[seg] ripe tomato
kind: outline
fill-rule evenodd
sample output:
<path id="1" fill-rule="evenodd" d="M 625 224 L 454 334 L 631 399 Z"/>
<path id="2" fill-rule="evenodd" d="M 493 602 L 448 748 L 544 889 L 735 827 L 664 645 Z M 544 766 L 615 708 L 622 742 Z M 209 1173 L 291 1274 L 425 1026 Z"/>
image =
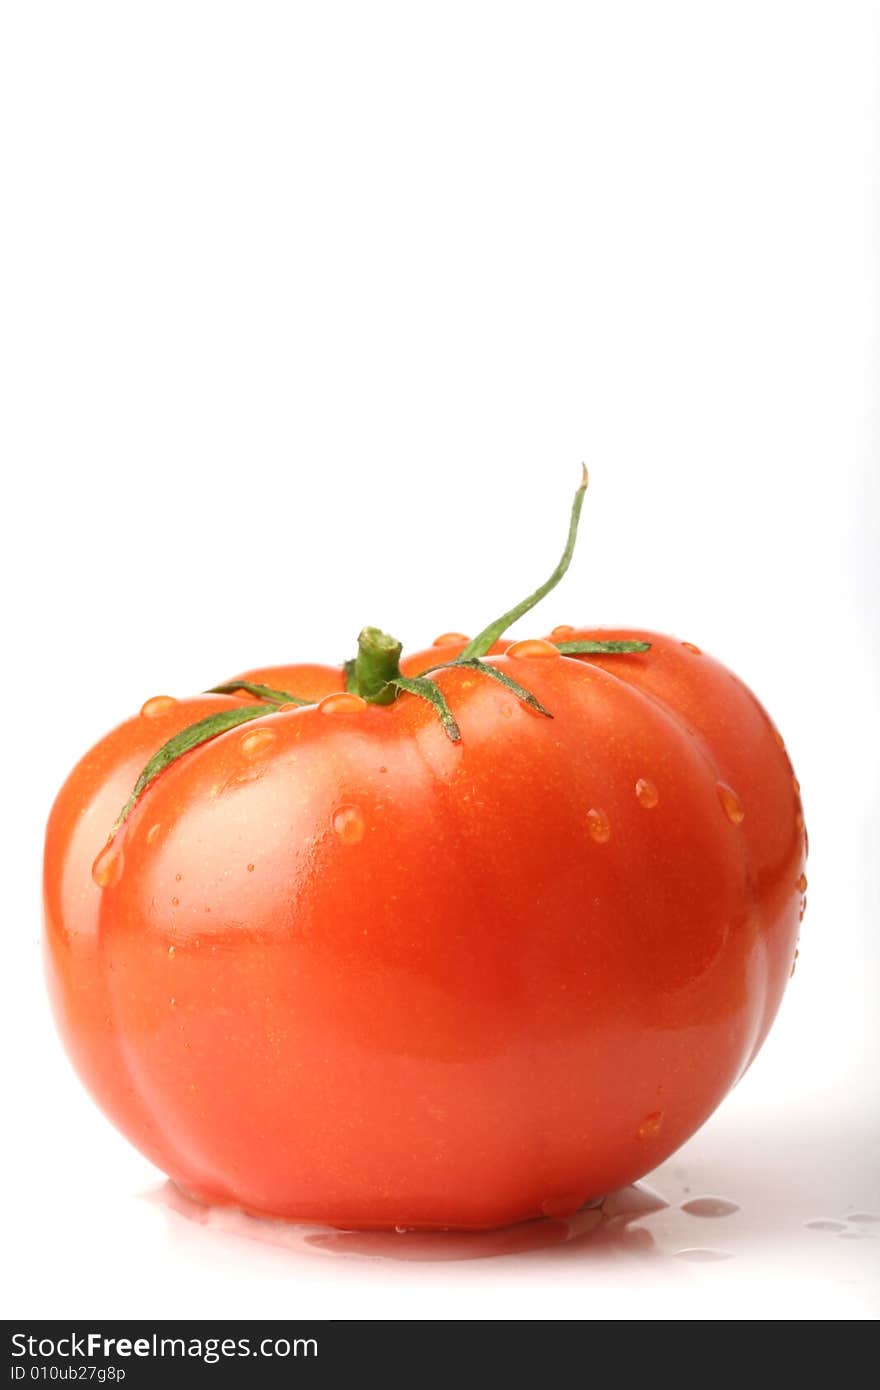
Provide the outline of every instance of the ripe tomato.
<path id="1" fill-rule="evenodd" d="M 805 835 L 797 784 L 779 735 L 755 697 L 723 666 L 688 643 L 650 633 L 557 629 L 547 641 L 503 642 L 495 624 L 491 667 L 515 687 L 457 660 L 466 640 L 453 637 L 403 663 L 404 677 L 448 661 L 428 679 L 454 717 L 451 728 L 421 689 L 396 688 L 389 704 L 345 691 L 358 677 L 340 667 L 275 667 L 249 673 L 217 695 L 151 702 L 86 755 L 61 790 L 48 824 L 45 866 L 46 938 L 49 983 L 63 1037 L 82 1078 L 104 1110 L 139 1149 L 193 1195 L 260 1213 L 354 1227 L 487 1227 L 544 1214 L 559 1216 L 648 1172 L 694 1132 L 748 1067 L 774 1016 L 790 972 L 803 908 Z M 188 749 L 149 780 L 105 849 L 105 838 L 144 764 L 185 728 L 219 714 L 246 721 Z M 318 703 L 262 705 L 253 690 L 264 686 Z M 611 643 L 647 650 L 559 652 L 564 647 Z"/>

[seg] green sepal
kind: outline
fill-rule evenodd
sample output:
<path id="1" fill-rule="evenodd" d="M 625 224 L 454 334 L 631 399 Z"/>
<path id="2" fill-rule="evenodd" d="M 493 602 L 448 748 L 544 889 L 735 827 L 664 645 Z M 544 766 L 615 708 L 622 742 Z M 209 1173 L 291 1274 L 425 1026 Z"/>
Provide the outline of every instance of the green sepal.
<path id="1" fill-rule="evenodd" d="M 345 690 L 349 693 L 358 693 L 356 669 L 356 660 L 353 658 L 344 662 L 344 674 Z"/>
<path id="2" fill-rule="evenodd" d="M 233 681 L 211 688 L 205 693 L 234 694 L 242 690 L 262 700 L 276 705 L 290 703 L 301 706 L 306 706 L 315 702 L 302 699 L 284 691 L 276 690 L 264 685 L 241 681 Z"/>
<path id="3" fill-rule="evenodd" d="M 454 718 L 443 693 L 437 685 L 424 677 L 410 678 L 399 676 L 388 682 L 398 690 L 418 696 L 432 705 L 437 712 L 446 734 L 452 742 L 459 742 L 461 738 L 460 729 Z"/>
<path id="4" fill-rule="evenodd" d="M 521 701 L 529 707 L 547 718 L 553 718 L 553 714 L 542 705 L 534 694 L 497 668 L 478 659 L 473 659 L 451 663 L 451 665 L 473 670 L 494 680 L 508 689 Z"/>
<path id="5" fill-rule="evenodd" d="M 259 707 L 243 707 L 235 709 L 226 709 L 207 716 L 177 733 L 156 752 L 143 769 L 128 800 L 120 813 L 114 829 L 118 828 L 127 818 L 142 794 L 158 775 L 179 758 L 198 746 L 243 723 L 257 718 L 266 717 L 268 711 Z"/>
<path id="6" fill-rule="evenodd" d="M 552 643 L 563 655 L 576 654 L 594 654 L 639 653 L 649 650 L 651 646 L 649 642 L 631 641 L 626 640 L 594 641 L 586 640 L 556 643 Z"/>

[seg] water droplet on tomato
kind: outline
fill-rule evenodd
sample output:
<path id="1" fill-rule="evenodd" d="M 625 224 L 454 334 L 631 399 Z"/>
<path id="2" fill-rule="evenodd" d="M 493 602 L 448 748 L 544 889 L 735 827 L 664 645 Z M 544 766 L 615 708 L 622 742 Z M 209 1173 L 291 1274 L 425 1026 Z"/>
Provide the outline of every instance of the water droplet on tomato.
<path id="1" fill-rule="evenodd" d="M 592 808 L 587 812 L 587 823 L 590 836 L 596 843 L 603 844 L 609 840 L 611 832 L 610 822 L 606 813 L 602 809 Z"/>
<path id="2" fill-rule="evenodd" d="M 168 946 L 168 953 L 169 957 L 174 957 L 176 950 L 175 946 L 173 944 Z"/>
<path id="3" fill-rule="evenodd" d="M 681 644 L 683 648 L 694 654 L 701 655 L 702 651 L 697 645 L 687 641 L 683 641 Z"/>
<path id="4" fill-rule="evenodd" d="M 796 827 L 799 831 L 804 829 L 805 823 L 804 817 L 802 813 L 798 812 L 795 818 L 795 823 Z"/>
<path id="5" fill-rule="evenodd" d="M 175 876 L 175 880 L 179 883 L 182 879 L 182 874 L 180 873 L 176 873 Z"/>
<path id="6" fill-rule="evenodd" d="M 706 1263 L 723 1261 L 732 1258 L 731 1252 L 707 1248 L 694 1247 L 681 1249 L 675 1252 L 676 1257 L 695 1263 Z"/>
<path id="7" fill-rule="evenodd" d="M 276 734 L 274 730 L 267 728 L 261 728 L 244 733 L 240 741 L 240 747 L 245 756 L 249 758 L 254 757 L 267 750 L 276 739 Z"/>
<path id="8" fill-rule="evenodd" d="M 124 860 L 122 851 L 111 839 L 98 855 L 94 861 L 91 872 L 94 883 L 100 888 L 108 888 L 116 885 L 120 880 L 124 866 Z"/>
<path id="9" fill-rule="evenodd" d="M 792 782 L 793 788 L 796 794 L 799 794 L 801 789 L 799 781 L 797 777 L 793 775 Z"/>
<path id="10" fill-rule="evenodd" d="M 740 799 L 730 786 L 722 782 L 718 782 L 716 788 L 721 806 L 730 821 L 734 824 L 740 824 L 744 818 L 745 813 Z"/>
<path id="11" fill-rule="evenodd" d="M 713 1197 L 693 1198 L 682 1204 L 681 1209 L 692 1216 L 708 1218 L 719 1218 L 726 1217 L 740 1210 L 737 1204 L 727 1199 Z"/>
<path id="12" fill-rule="evenodd" d="M 795 883 L 796 889 L 801 893 L 805 893 L 808 886 L 808 882 L 805 874 L 802 873 Z"/>
<path id="13" fill-rule="evenodd" d="M 659 1130 L 662 1122 L 663 1112 L 658 1110 L 647 1115 L 638 1127 L 637 1136 L 640 1139 L 645 1139 L 653 1137 Z"/>
<path id="14" fill-rule="evenodd" d="M 176 698 L 166 695 L 160 695 L 149 698 L 141 707 L 140 714 L 149 718 L 161 716 L 176 706 L 178 702 Z"/>
<path id="15" fill-rule="evenodd" d="M 785 745 L 784 740 L 779 730 L 774 727 L 772 731 L 774 740 L 780 749 L 784 749 Z"/>
<path id="16" fill-rule="evenodd" d="M 564 641 L 569 638 L 575 630 L 573 626 L 565 624 L 555 626 L 551 633 L 551 638 L 555 641 Z"/>
<path id="17" fill-rule="evenodd" d="M 642 807 L 646 809 L 653 809 L 658 804 L 659 798 L 659 793 L 655 784 L 648 780 L 640 778 L 635 784 L 635 791 L 637 799 Z"/>
<path id="18" fill-rule="evenodd" d="M 151 844 L 159 833 L 161 829 L 161 823 L 154 823 L 148 830 L 145 838 L 147 844 Z"/>
<path id="19" fill-rule="evenodd" d="M 432 644 L 434 647 L 455 644 L 467 645 L 470 640 L 466 635 L 456 632 L 448 632 L 442 634 L 435 638 Z"/>
<path id="20" fill-rule="evenodd" d="M 507 649 L 506 656 L 513 658 L 560 658 L 560 654 L 557 648 L 547 641 L 540 639 L 527 639 L 515 642 Z"/>
<path id="21" fill-rule="evenodd" d="M 351 714 L 356 713 L 366 708 L 366 701 L 356 694 L 348 692 L 338 692 L 327 696 L 318 703 L 318 710 L 324 714 Z"/>
<path id="22" fill-rule="evenodd" d="M 401 1225 L 395 1225 L 393 1229 L 396 1234 L 400 1235 L 407 1234 L 411 1228 Z"/>
<path id="23" fill-rule="evenodd" d="M 362 814 L 359 809 L 353 806 L 345 806 L 340 808 L 335 812 L 332 822 L 334 833 L 346 844 L 356 844 L 362 840 L 365 832 L 365 822 Z"/>
<path id="24" fill-rule="evenodd" d="M 805 914 L 807 906 L 807 900 L 806 896 L 802 899 L 801 907 L 799 917 L 799 921 L 803 921 Z"/>
<path id="25" fill-rule="evenodd" d="M 179 897 L 175 896 L 172 896 L 171 901 L 172 906 L 176 907 L 179 906 Z"/>
<path id="26" fill-rule="evenodd" d="M 288 701 L 278 705 L 275 712 L 286 712 L 295 711 L 303 707 L 298 702 L 292 701 Z"/>
<path id="27" fill-rule="evenodd" d="M 255 863 L 247 863 L 247 872 L 252 873 L 255 869 Z"/>
<path id="28" fill-rule="evenodd" d="M 796 948 L 794 955 L 790 971 L 790 978 L 794 976 L 796 968 L 797 961 L 799 956 L 799 952 Z"/>

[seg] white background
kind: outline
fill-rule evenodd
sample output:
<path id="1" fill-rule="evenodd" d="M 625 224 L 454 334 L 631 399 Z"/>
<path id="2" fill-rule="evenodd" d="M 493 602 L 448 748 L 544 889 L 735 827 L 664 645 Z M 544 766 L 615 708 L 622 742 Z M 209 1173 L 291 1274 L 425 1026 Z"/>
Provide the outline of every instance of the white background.
<path id="1" fill-rule="evenodd" d="M 880 1311 L 880 1226 L 848 1220 L 843 1234 L 803 1223 L 877 1212 L 878 832 L 878 89 L 880 10 L 869 3 L 478 4 L 42 3 L 4 5 L 0 24 L 5 752 L 3 798 L 6 904 L 3 986 L 8 1129 L 3 1147 L 8 1316 L 861 1317 Z M 190 693 L 253 663 L 348 656 L 360 625 L 375 622 L 417 646 L 448 628 L 472 631 L 542 579 L 558 554 L 581 458 L 592 468 L 580 550 L 568 579 L 526 632 L 565 622 L 629 622 L 675 632 L 718 654 L 753 686 L 783 730 L 801 780 L 812 849 L 800 965 L 768 1046 L 733 1098 L 649 1183 L 670 1205 L 634 1223 L 641 1236 L 464 1262 L 333 1255 L 254 1223 L 188 1221 L 158 1196 L 162 1179 L 99 1116 L 67 1067 L 44 1004 L 39 949 L 39 872 L 43 823 L 58 784 L 91 741 L 154 692 Z M 738 1202 L 733 1216 L 701 1221 L 679 1211 L 685 1187 Z M 674 1255 L 685 1246 L 719 1248 L 733 1258 L 698 1264 Z"/>

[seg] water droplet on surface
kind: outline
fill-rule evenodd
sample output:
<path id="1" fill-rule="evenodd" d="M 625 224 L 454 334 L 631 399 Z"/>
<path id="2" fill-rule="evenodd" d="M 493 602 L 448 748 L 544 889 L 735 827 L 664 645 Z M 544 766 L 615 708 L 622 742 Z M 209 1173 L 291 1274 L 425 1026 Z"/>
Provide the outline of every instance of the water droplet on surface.
<path id="1" fill-rule="evenodd" d="M 573 626 L 565 624 L 555 626 L 551 633 L 551 638 L 555 641 L 564 641 L 568 639 L 575 630 Z"/>
<path id="2" fill-rule="evenodd" d="M 828 1219 L 816 1219 L 804 1222 L 804 1226 L 808 1229 L 821 1231 L 840 1232 L 846 1230 L 846 1223 L 838 1220 Z"/>
<path id="3" fill-rule="evenodd" d="M 275 731 L 267 728 L 252 730 L 243 735 L 240 741 L 240 747 L 243 754 L 249 758 L 254 757 L 267 750 L 276 739 Z"/>
<path id="4" fill-rule="evenodd" d="M 790 978 L 794 976 L 799 955 L 799 951 L 795 950 L 793 959 L 790 971 Z"/>
<path id="5" fill-rule="evenodd" d="M 140 709 L 140 715 L 150 718 L 158 717 L 166 713 L 178 704 L 177 698 L 166 695 L 160 695 L 149 698 Z"/>
<path id="6" fill-rule="evenodd" d="M 682 1249 L 675 1252 L 676 1257 L 692 1262 L 701 1263 L 719 1262 L 732 1258 L 731 1253 L 721 1250 L 695 1247 Z"/>
<path id="7" fill-rule="evenodd" d="M 432 644 L 434 647 L 439 646 L 457 644 L 467 645 L 470 639 L 465 634 L 454 632 L 448 632 L 442 634 L 435 638 Z"/>
<path id="8" fill-rule="evenodd" d="M 110 841 L 99 854 L 93 863 L 91 872 L 94 883 L 101 889 L 108 888 L 116 885 L 120 880 L 124 865 L 124 858 L 120 848 Z"/>
<path id="9" fill-rule="evenodd" d="M 366 701 L 356 694 L 348 692 L 338 692 L 325 697 L 318 705 L 318 710 L 323 714 L 351 714 L 356 713 L 366 708 Z"/>
<path id="10" fill-rule="evenodd" d="M 661 1126 L 663 1115 L 663 1111 L 654 1111 L 645 1117 L 639 1126 L 637 1132 L 638 1139 L 645 1139 L 650 1138 L 657 1134 Z"/>
<path id="11" fill-rule="evenodd" d="M 513 658 L 558 658 L 562 657 L 557 648 L 547 641 L 540 639 L 527 639 L 515 642 L 507 649 L 506 656 Z"/>
<path id="12" fill-rule="evenodd" d="M 590 836 L 596 843 L 603 844 L 609 840 L 611 832 L 610 822 L 606 813 L 602 809 L 592 808 L 587 812 L 587 825 Z"/>
<path id="13" fill-rule="evenodd" d="M 407 1234 L 409 1230 L 406 1226 L 400 1225 L 394 1225 L 394 1232 L 399 1235 Z"/>
<path id="14" fill-rule="evenodd" d="M 252 873 L 255 869 L 255 863 L 248 863 L 246 867 L 247 867 L 247 872 Z"/>
<path id="15" fill-rule="evenodd" d="M 702 1198 L 694 1198 L 682 1204 L 681 1209 L 688 1214 L 696 1217 L 715 1218 L 727 1217 L 741 1210 L 737 1204 L 727 1199 L 712 1197 L 704 1197 Z"/>
<path id="16" fill-rule="evenodd" d="M 807 899 L 805 896 L 802 901 L 799 916 L 799 921 L 802 922 L 804 918 L 807 907 Z"/>
<path id="17" fill-rule="evenodd" d="M 297 710 L 303 708 L 303 706 L 297 702 L 289 701 L 278 705 L 275 712 L 288 712 Z"/>
<path id="18" fill-rule="evenodd" d="M 683 648 L 694 654 L 701 655 L 702 651 L 697 645 L 687 641 L 683 641 L 681 644 Z"/>
<path id="19" fill-rule="evenodd" d="M 175 896 L 172 896 L 171 901 L 172 906 L 176 907 L 179 906 L 179 897 Z"/>
<path id="20" fill-rule="evenodd" d="M 338 809 L 334 814 L 332 823 L 335 834 L 346 844 L 356 844 L 362 840 L 365 832 L 365 822 L 362 814 L 355 806 L 346 806 Z"/>
<path id="21" fill-rule="evenodd" d="M 180 873 L 176 873 L 175 876 L 175 880 L 179 883 L 182 879 L 182 874 Z"/>
<path id="22" fill-rule="evenodd" d="M 857 1211 L 849 1214 L 848 1221 L 861 1224 L 870 1224 L 880 1222 L 880 1213 L 868 1211 Z"/>
<path id="23" fill-rule="evenodd" d="M 801 893 L 805 893 L 808 886 L 808 882 L 805 874 L 802 873 L 795 883 L 796 889 Z"/>
<path id="24" fill-rule="evenodd" d="M 659 798 L 659 793 L 655 784 L 647 779 L 639 778 L 635 784 L 635 791 L 637 799 L 642 807 L 646 809 L 653 809 L 658 804 Z"/>
<path id="25" fill-rule="evenodd" d="M 168 953 L 169 957 L 174 957 L 176 950 L 175 946 L 173 944 L 168 946 Z"/>
<path id="26" fill-rule="evenodd" d="M 146 834 L 146 843 L 151 844 L 159 833 L 161 829 L 161 823 L 154 823 L 148 830 Z"/>
<path id="27" fill-rule="evenodd" d="M 718 782 L 716 788 L 721 806 L 730 821 L 734 824 L 740 824 L 744 818 L 745 813 L 740 799 L 730 786 L 722 782 Z"/>

